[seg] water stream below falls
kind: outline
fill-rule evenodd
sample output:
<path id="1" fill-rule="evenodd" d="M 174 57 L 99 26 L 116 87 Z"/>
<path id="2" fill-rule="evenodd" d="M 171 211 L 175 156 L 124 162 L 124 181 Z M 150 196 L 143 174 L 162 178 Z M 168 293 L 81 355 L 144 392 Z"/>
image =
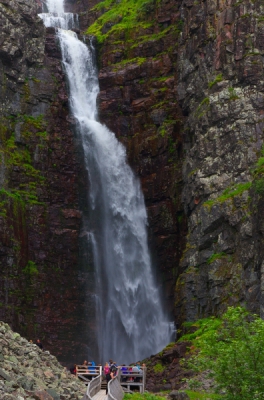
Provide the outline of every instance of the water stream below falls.
<path id="1" fill-rule="evenodd" d="M 111 358 L 120 363 L 129 363 L 159 352 L 172 339 L 173 327 L 162 307 L 161 294 L 154 279 L 147 240 L 147 214 L 139 181 L 127 164 L 125 148 L 108 129 L 97 121 L 96 99 L 99 90 L 96 67 L 93 61 L 92 48 L 79 40 L 75 33 L 66 29 L 72 28 L 76 19 L 73 14 L 63 12 L 63 0 L 46 0 L 46 12 L 40 15 L 46 26 L 54 26 L 60 28 L 57 33 L 60 43 L 64 67 L 69 81 L 71 111 L 77 121 L 78 133 L 81 138 L 89 181 L 89 207 L 90 211 L 89 224 L 86 228 L 89 240 L 92 244 L 96 278 L 96 316 L 99 359 L 101 363 Z"/>

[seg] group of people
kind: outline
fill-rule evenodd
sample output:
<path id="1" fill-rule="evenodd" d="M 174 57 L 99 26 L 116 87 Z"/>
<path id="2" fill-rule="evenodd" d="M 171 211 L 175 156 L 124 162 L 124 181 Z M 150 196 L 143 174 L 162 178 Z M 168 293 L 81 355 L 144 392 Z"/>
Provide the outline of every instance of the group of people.
<path id="1" fill-rule="evenodd" d="M 116 376 L 118 369 L 120 369 L 121 375 L 121 382 L 127 382 L 128 384 L 132 382 L 141 382 L 143 374 L 143 369 L 146 365 L 144 364 L 140 365 L 139 361 L 133 365 L 127 366 L 125 364 L 118 366 L 116 362 L 111 359 L 104 364 L 103 373 L 107 382 L 106 390 L 106 394 L 108 394 L 108 382 Z M 94 361 L 89 362 L 86 360 L 84 360 L 80 368 L 87 368 L 87 375 L 92 374 L 96 371 L 96 365 Z M 74 366 L 70 368 L 70 372 L 76 375 L 77 371 L 77 366 L 75 363 Z M 78 368 L 80 367 L 78 364 Z"/>
<path id="2" fill-rule="evenodd" d="M 43 346 L 40 340 L 41 339 L 37 339 L 35 344 L 42 350 L 43 350 Z M 32 344 L 34 344 L 33 340 L 28 341 Z"/>
<path id="3" fill-rule="evenodd" d="M 107 382 L 106 393 L 107 395 L 108 391 L 108 382 L 116 376 L 118 368 L 120 369 L 121 373 L 121 382 L 141 382 L 143 373 L 142 367 L 143 369 L 147 365 L 143 364 L 141 366 L 139 362 L 132 366 L 125 366 L 125 364 L 124 364 L 119 367 L 117 365 L 114 361 L 110 359 L 109 362 L 106 362 L 104 368 L 104 374 Z M 134 376 L 135 373 L 135 375 L 139 375 L 138 376 Z M 131 377 L 131 373 L 133 374 L 132 376 Z"/>
<path id="4" fill-rule="evenodd" d="M 84 360 L 82 364 L 82 368 L 83 367 L 87 369 L 87 374 L 96 372 L 96 368 L 95 367 L 96 365 L 94 361 L 89 362 L 86 360 Z M 77 371 L 77 364 L 74 364 L 70 369 L 71 374 L 72 374 L 76 375 Z"/>

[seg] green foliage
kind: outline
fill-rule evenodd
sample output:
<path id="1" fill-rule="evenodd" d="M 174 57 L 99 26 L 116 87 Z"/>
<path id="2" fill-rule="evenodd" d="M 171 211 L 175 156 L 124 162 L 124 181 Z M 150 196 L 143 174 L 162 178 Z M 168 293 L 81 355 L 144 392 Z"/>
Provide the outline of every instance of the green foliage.
<path id="1" fill-rule="evenodd" d="M 160 396 L 157 396 L 153 394 L 147 392 L 140 394 L 141 393 L 128 394 L 130 393 L 125 393 L 124 398 L 124 400 L 164 400 L 164 398 Z"/>
<path id="2" fill-rule="evenodd" d="M 261 178 L 256 180 L 255 179 L 253 187 L 256 193 L 260 194 L 260 195 L 264 194 L 264 178 Z"/>
<path id="3" fill-rule="evenodd" d="M 261 195 L 264 194 L 264 146 L 262 146 L 261 152 L 261 156 L 257 161 L 255 169 L 253 171 L 254 180 L 253 183 L 253 188 L 255 191 L 257 193 Z"/>
<path id="4" fill-rule="evenodd" d="M 207 261 L 207 264 L 210 264 L 216 260 L 221 258 L 226 257 L 226 253 L 222 252 L 220 253 L 215 253 L 210 256 Z"/>
<path id="5" fill-rule="evenodd" d="M 97 19 L 86 31 L 87 34 L 96 36 L 99 44 L 103 44 L 109 36 L 116 39 L 115 44 L 120 44 L 120 32 L 122 37 L 121 43 L 124 43 L 123 38 L 125 34 L 125 41 L 130 43 L 130 49 L 132 49 L 140 44 L 145 42 L 162 40 L 168 33 L 173 32 L 179 34 L 182 30 L 183 21 L 181 20 L 167 28 L 159 27 L 161 29 L 154 29 L 155 23 L 150 17 L 154 12 L 155 8 L 159 6 L 159 1 L 155 0 L 122 0 L 118 1 L 112 0 L 105 0 L 92 7 L 94 8 L 90 11 L 100 15 Z M 135 33 L 137 37 L 135 41 Z"/>
<path id="6" fill-rule="evenodd" d="M 12 171 L 15 167 L 22 177 L 21 182 L 18 187 L 1 191 L 0 194 L 4 196 L 5 204 L 2 204 L 1 216 L 6 215 L 6 207 L 8 203 L 11 204 L 10 200 L 18 200 L 23 203 L 35 204 L 39 204 L 37 192 L 38 187 L 43 185 L 45 179 L 40 170 L 35 167 L 34 155 L 36 142 L 39 150 L 47 141 L 46 122 L 41 114 L 36 117 L 19 114 L 15 116 L 1 117 L 0 122 L 3 129 L 0 129 L 0 139 L 2 142 L 2 147 L 0 151 L 0 159 L 3 159 L 7 170 Z M 19 141 L 15 134 L 16 126 L 19 126 Z"/>
<path id="7" fill-rule="evenodd" d="M 199 392 L 197 392 L 190 390 L 185 390 L 185 393 L 189 396 L 190 400 L 210 400 L 221 399 L 222 397 L 222 396 L 215 394 L 211 394 Z"/>
<path id="8" fill-rule="evenodd" d="M 135 64 L 142 65 L 146 60 L 146 58 L 142 57 L 137 57 L 135 58 L 122 60 L 121 62 L 115 64 L 115 70 L 117 70 L 121 67 L 123 68 L 125 66 L 129 64 Z"/>
<path id="9" fill-rule="evenodd" d="M 195 115 L 199 118 L 201 118 L 208 110 L 209 112 L 210 105 L 210 101 L 209 97 L 207 97 L 203 99 L 197 108 L 195 112 Z"/>
<path id="10" fill-rule="evenodd" d="M 245 183 L 241 183 L 237 184 L 231 188 L 228 188 L 224 190 L 222 195 L 215 199 L 206 201 L 204 204 L 206 206 L 212 207 L 214 204 L 218 203 L 222 203 L 229 199 L 230 199 L 236 196 L 241 195 L 244 191 L 249 190 L 252 184 L 251 182 L 247 182 Z"/>
<path id="11" fill-rule="evenodd" d="M 229 100 L 235 100 L 239 98 L 236 93 L 235 89 L 233 87 L 229 87 L 228 89 L 229 93 Z"/>
<path id="12" fill-rule="evenodd" d="M 198 339 L 203 335 L 205 335 L 209 332 L 215 332 L 221 324 L 222 323 L 220 319 L 214 317 L 211 317 L 207 318 L 201 319 L 195 322 L 187 322 L 183 323 L 183 326 L 187 332 L 187 333 L 182 336 L 180 340 L 183 341 L 192 341 L 194 345 L 195 343 L 196 345 L 196 340 Z"/>
<path id="13" fill-rule="evenodd" d="M 28 261 L 27 265 L 26 266 L 22 271 L 23 272 L 26 274 L 31 275 L 29 276 L 36 275 L 38 274 L 38 270 L 36 264 L 32 261 Z"/>
<path id="14" fill-rule="evenodd" d="M 107 37 L 111 33 L 115 31 L 123 31 L 138 28 L 140 24 L 143 28 L 148 28 L 153 24 L 150 22 L 139 22 L 141 16 L 148 13 L 148 6 L 152 4 L 154 0 L 133 0 L 135 1 L 127 0 L 121 0 L 120 2 L 116 2 L 112 0 L 106 0 L 101 2 L 94 7 L 91 11 L 98 11 L 105 12 L 87 29 L 86 33 L 92 35 L 96 36 L 99 43 L 102 43 Z M 104 29 L 102 28 L 106 28 L 107 32 L 103 33 Z"/>
<path id="15" fill-rule="evenodd" d="M 153 367 L 155 368 L 153 368 L 155 373 L 163 372 L 165 368 L 162 364 L 158 363 Z"/>
<path id="16" fill-rule="evenodd" d="M 217 83 L 222 81 L 223 79 L 222 73 L 221 73 L 217 75 L 213 81 L 208 83 L 208 87 L 211 88 Z"/>
<path id="17" fill-rule="evenodd" d="M 217 324 L 215 319 L 207 320 L 207 328 L 195 338 L 195 345 L 199 348 L 199 352 L 192 356 L 189 362 L 189 366 L 198 371 L 206 370 L 210 370 L 217 384 L 217 392 L 221 391 L 223 399 L 230 400 L 244 400 L 263 399 L 264 387 L 264 377 L 263 373 L 264 367 L 264 321 L 256 315 L 251 314 L 241 307 L 230 307 Z"/>
<path id="18" fill-rule="evenodd" d="M 260 157 L 257 162 L 257 167 L 261 167 L 264 166 L 264 157 Z"/>

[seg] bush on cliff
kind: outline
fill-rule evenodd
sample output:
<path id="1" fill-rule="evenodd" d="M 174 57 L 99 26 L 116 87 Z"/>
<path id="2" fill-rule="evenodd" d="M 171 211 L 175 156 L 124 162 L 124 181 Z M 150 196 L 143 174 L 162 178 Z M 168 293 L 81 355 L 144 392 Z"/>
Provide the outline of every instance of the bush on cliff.
<path id="1" fill-rule="evenodd" d="M 212 375 L 217 385 L 216 391 L 222 393 L 222 398 L 228 400 L 243 400 L 264 399 L 264 321 L 256 315 L 251 314 L 241 307 L 230 307 L 224 315 L 219 319 L 213 318 L 207 319 L 205 325 L 202 320 L 196 324 L 199 328 L 196 332 L 191 334 L 194 345 L 192 349 L 200 350 L 195 352 L 188 363 L 195 371 L 212 370 Z M 190 340 L 190 335 L 186 335 L 185 338 L 189 337 Z"/>

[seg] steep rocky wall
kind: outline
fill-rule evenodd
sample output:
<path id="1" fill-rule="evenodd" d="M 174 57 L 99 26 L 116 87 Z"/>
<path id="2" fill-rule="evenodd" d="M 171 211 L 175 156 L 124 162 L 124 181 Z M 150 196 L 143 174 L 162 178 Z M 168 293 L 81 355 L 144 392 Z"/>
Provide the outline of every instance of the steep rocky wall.
<path id="1" fill-rule="evenodd" d="M 185 0 L 178 3 L 168 1 L 154 2 L 150 1 L 138 11 L 138 21 L 132 28 L 121 24 L 127 13 L 118 12 L 119 17 L 102 23 L 107 6 L 93 8 L 84 21 L 90 24 L 96 20 L 97 28 L 89 31 L 98 33 L 99 43 L 100 116 L 127 147 L 129 159 L 141 179 L 148 209 L 150 227 L 157 252 L 159 265 L 168 284 L 167 294 L 177 278 L 175 293 L 176 300 L 175 309 L 176 322 L 191 320 L 211 314 L 221 313 L 229 305 L 243 303 L 251 310 L 262 314 L 262 248 L 263 238 L 262 195 L 264 190 L 262 145 L 263 141 L 263 4 L 259 1 L 217 1 Z M 183 206 L 188 222 L 187 245 L 182 255 L 186 227 L 179 223 Z M 176 121 L 183 122 L 177 126 Z"/>
<path id="2" fill-rule="evenodd" d="M 97 44 L 100 92 L 98 97 L 99 117 L 117 136 L 127 149 L 128 161 L 141 181 L 147 207 L 151 248 L 154 263 L 157 267 L 157 276 L 164 290 L 166 305 L 169 310 L 173 311 L 175 280 L 179 273 L 178 267 L 185 239 L 185 219 L 181 202 L 182 180 L 181 168 L 183 155 L 181 130 L 182 124 L 182 115 L 177 100 L 176 85 L 177 75 L 176 68 L 177 50 L 176 45 L 180 31 L 179 18 L 179 3 L 164 1 L 157 3 L 150 1 L 142 6 L 136 5 L 137 18 L 132 27 L 118 28 L 119 21 L 122 25 L 122 13 L 117 21 L 104 23 L 100 32 L 107 35 L 103 43 Z M 90 25 L 106 12 L 108 8 L 100 6 L 92 9 L 88 14 L 88 24 Z M 80 15 L 80 24 L 82 28 L 87 20 Z"/>
<path id="3" fill-rule="evenodd" d="M 179 78 L 177 91 L 183 112 L 187 117 L 184 129 L 184 147 L 186 156 L 183 168 L 184 184 L 183 201 L 188 220 L 188 240 L 185 252 L 180 264 L 185 271 L 178 280 L 176 288 L 176 313 L 182 321 L 191 320 L 211 314 L 221 313 L 229 305 L 241 303 L 251 310 L 263 315 L 262 277 L 263 271 L 263 202 L 261 198 L 264 188 L 261 155 L 264 137 L 263 130 L 263 48 L 264 10 L 262 1 L 197 1 L 187 0 L 182 2 L 181 17 L 185 23 L 180 41 L 178 63 Z"/>
<path id="4" fill-rule="evenodd" d="M 1 37 L 0 48 L 0 92 L 1 176 L 0 200 L 1 204 L 0 221 L 0 263 L 1 267 L 0 286 L 0 318 L 6 322 L 29 339 L 40 337 L 47 349 L 51 349 L 62 361 L 73 361 L 79 356 L 79 363 L 87 354 L 87 349 L 84 344 L 87 335 L 89 317 L 91 310 L 85 304 L 89 271 L 78 268 L 78 240 L 81 217 L 78 204 L 78 175 L 82 178 L 82 171 L 78 162 L 71 121 L 68 116 L 68 102 L 65 79 L 61 66 L 61 57 L 52 28 L 46 31 L 42 22 L 36 15 L 38 6 L 35 1 L 8 1 L 0 0 Z"/>

